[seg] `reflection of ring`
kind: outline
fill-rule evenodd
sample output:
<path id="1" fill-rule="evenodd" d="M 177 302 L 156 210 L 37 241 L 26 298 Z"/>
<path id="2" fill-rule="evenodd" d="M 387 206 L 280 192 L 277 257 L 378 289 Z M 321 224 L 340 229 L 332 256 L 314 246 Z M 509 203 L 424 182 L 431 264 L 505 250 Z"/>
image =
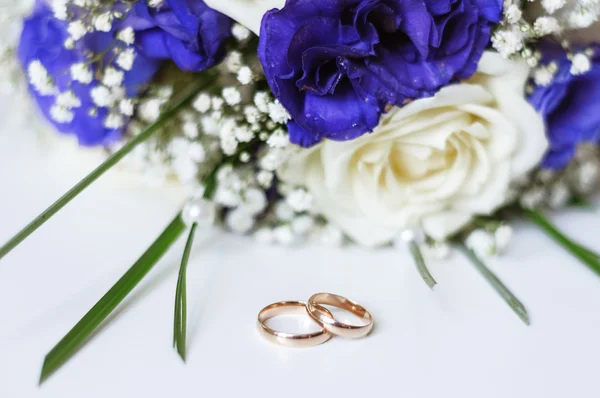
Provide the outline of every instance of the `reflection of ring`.
<path id="1" fill-rule="evenodd" d="M 319 320 L 312 317 L 310 318 L 320 325 L 321 330 L 317 332 L 302 334 L 293 334 L 276 331 L 266 326 L 265 323 L 268 319 L 283 315 L 298 314 L 306 315 L 307 303 L 299 301 L 287 301 L 272 304 L 264 308 L 258 313 L 257 326 L 260 333 L 264 338 L 271 342 L 289 347 L 309 347 L 321 344 L 332 338 L 332 334 L 323 328 L 323 324 Z M 333 319 L 331 312 L 325 308 L 320 308 L 315 310 L 316 313 Z"/>
<path id="2" fill-rule="evenodd" d="M 373 320 L 372 316 L 365 308 L 353 301 L 344 297 L 338 295 L 327 293 L 319 293 L 311 296 L 307 303 L 306 308 L 310 316 L 327 330 L 332 333 L 343 337 L 354 338 L 358 338 L 366 336 L 371 330 L 373 326 Z M 330 305 L 342 309 L 351 313 L 362 319 L 366 325 L 350 325 L 338 321 L 329 313 L 325 312 L 323 305 Z"/>

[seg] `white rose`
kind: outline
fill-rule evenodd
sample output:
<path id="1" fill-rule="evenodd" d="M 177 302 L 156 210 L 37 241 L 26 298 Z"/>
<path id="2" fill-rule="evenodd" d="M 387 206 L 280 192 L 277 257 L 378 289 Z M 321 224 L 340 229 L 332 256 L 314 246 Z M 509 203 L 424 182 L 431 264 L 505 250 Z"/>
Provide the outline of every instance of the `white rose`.
<path id="1" fill-rule="evenodd" d="M 281 9 L 285 4 L 285 0 L 204 0 L 208 6 L 228 16 L 253 31 L 254 33 L 259 34 L 262 18 L 266 12 L 274 8 Z"/>
<path id="2" fill-rule="evenodd" d="M 300 152 L 280 170 L 280 176 L 286 182 L 306 186 L 313 196 L 314 209 L 326 217 L 357 242 L 369 246 L 387 243 L 409 228 L 422 227 L 427 235 L 439 241 L 450 236 L 471 221 L 474 215 L 489 215 L 505 203 L 509 195 L 509 183 L 538 165 L 547 148 L 544 125 L 542 119 L 524 97 L 524 88 L 529 69 L 524 63 L 507 60 L 495 53 L 486 52 L 480 62 L 478 72 L 468 81 L 443 88 L 434 97 L 417 100 L 384 116 L 374 132 L 347 142 L 324 141 L 314 148 Z"/>

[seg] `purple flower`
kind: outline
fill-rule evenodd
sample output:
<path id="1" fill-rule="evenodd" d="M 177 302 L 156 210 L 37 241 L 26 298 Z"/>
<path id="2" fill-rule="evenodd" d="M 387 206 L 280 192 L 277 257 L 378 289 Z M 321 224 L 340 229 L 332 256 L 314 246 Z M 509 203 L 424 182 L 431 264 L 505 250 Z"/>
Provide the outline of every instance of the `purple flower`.
<path id="1" fill-rule="evenodd" d="M 596 44 L 575 50 L 576 54 L 588 49 L 593 50 L 593 55 L 589 58 L 591 67 L 589 71 L 579 74 L 571 73 L 572 64 L 564 50 L 560 46 L 543 42 L 540 49 L 543 55 L 542 66 L 553 62 L 557 65 L 557 71 L 550 85 L 536 87 L 530 98 L 530 102 L 536 107 L 545 120 L 550 148 L 543 162 L 542 166 L 547 168 L 558 169 L 565 167 L 573 157 L 578 144 L 586 142 L 597 142 L 600 134 L 600 45 Z"/>
<path id="2" fill-rule="evenodd" d="M 266 13 L 262 21 L 259 49 L 259 56 L 271 89 L 283 105 L 288 109 L 294 120 L 289 125 L 291 141 L 309 147 L 324 138 L 339 140 L 350 140 L 372 130 L 378 123 L 380 115 L 394 105 L 401 106 L 414 99 L 431 96 L 443 86 L 460 79 L 469 78 L 476 70 L 478 61 L 489 42 L 491 26 L 501 19 L 502 1 L 496 0 L 288 0 L 282 10 L 272 10 Z"/>
<path id="3" fill-rule="evenodd" d="M 156 7 L 150 7 L 147 1 L 138 1 L 134 6 L 128 18 L 128 22 L 138 33 L 138 41 L 143 52 L 151 58 L 166 59 L 171 59 L 184 71 L 199 71 L 212 67 L 221 61 L 225 54 L 225 45 L 227 40 L 231 35 L 232 20 L 226 16 L 210 8 L 201 0 L 165 0 L 163 5 Z"/>
<path id="4" fill-rule="evenodd" d="M 89 33 L 76 42 L 72 50 L 65 49 L 65 43 L 69 36 L 67 29 L 68 23 L 55 18 L 52 11 L 44 0 L 38 0 L 31 16 L 25 20 L 18 49 L 18 57 L 29 76 L 30 90 L 43 114 L 62 133 L 76 135 L 80 143 L 87 146 L 103 144 L 119 139 L 128 116 L 116 112 L 108 105 L 98 107 L 91 94 L 102 85 L 95 78 L 105 72 L 106 68 L 100 69 L 99 64 L 112 66 L 111 71 L 124 78 L 118 88 L 106 89 L 104 99 L 111 101 L 113 106 L 120 100 L 137 96 L 144 85 L 150 81 L 159 67 L 159 61 L 150 60 L 141 54 L 137 54 L 130 71 L 120 69 L 114 62 L 114 54 L 111 50 L 116 42 L 115 33 L 118 28 L 116 22 L 113 31 Z M 73 66 L 81 66 L 80 72 L 86 77 L 79 76 L 82 81 L 75 80 L 72 73 Z M 89 53 L 100 54 L 106 51 L 106 55 L 100 60 L 90 62 Z"/>

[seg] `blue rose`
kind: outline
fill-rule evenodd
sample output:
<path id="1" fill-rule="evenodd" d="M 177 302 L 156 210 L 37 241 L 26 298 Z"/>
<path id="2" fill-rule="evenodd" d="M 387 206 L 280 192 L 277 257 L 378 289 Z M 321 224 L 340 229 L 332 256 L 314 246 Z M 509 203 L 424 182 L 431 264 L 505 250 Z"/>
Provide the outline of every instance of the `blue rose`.
<path id="1" fill-rule="evenodd" d="M 156 7 L 149 7 L 147 1 L 138 1 L 134 6 L 128 18 L 128 23 L 138 31 L 138 42 L 143 52 L 151 58 L 166 59 L 172 59 L 183 71 L 193 71 L 197 72 L 214 66 L 222 60 L 225 54 L 225 45 L 227 40 L 231 35 L 232 20 L 226 16 L 210 8 L 201 0 L 165 0 L 163 5 Z"/>
<path id="2" fill-rule="evenodd" d="M 270 10 L 263 18 L 260 35 L 259 56 L 271 89 L 294 119 L 289 125 L 291 141 L 309 147 L 324 138 L 339 140 L 350 140 L 370 131 L 378 124 L 381 113 L 387 111 L 394 105 L 401 106 L 414 99 L 431 96 L 444 86 L 452 82 L 470 77 L 476 70 L 478 61 L 489 42 L 491 27 L 501 19 L 502 0 L 288 0 L 281 10 Z"/>
<path id="3" fill-rule="evenodd" d="M 88 34 L 78 41 L 72 50 L 65 49 L 65 42 L 69 37 L 67 30 L 68 22 L 57 20 L 44 0 L 38 0 L 31 16 L 25 20 L 18 48 L 18 57 L 25 70 L 29 75 L 31 93 L 45 116 L 62 133 L 76 135 L 81 145 L 89 146 L 103 144 L 119 139 L 128 118 L 121 114 L 111 113 L 110 107 L 97 107 L 92 98 L 92 90 L 102 85 L 96 78 L 103 73 L 98 65 L 111 66 L 119 73 L 123 73 L 120 96 L 127 98 L 136 97 L 139 92 L 153 77 L 158 69 L 160 61 L 149 59 L 138 53 L 129 72 L 121 69 L 114 63 L 114 53 L 109 50 L 116 44 L 115 33 L 119 27 L 115 25 L 111 32 L 97 32 Z M 87 66 L 89 81 L 83 82 L 73 79 L 71 68 L 76 64 Z M 34 84 L 39 77 L 47 76 L 48 83 L 46 89 L 40 89 L 40 82 Z M 100 54 L 107 51 L 106 55 L 95 62 L 90 62 L 89 53 Z"/>
<path id="4" fill-rule="evenodd" d="M 593 54 L 590 58 L 590 70 L 583 73 L 571 73 L 572 61 L 567 58 L 567 54 L 560 46 L 547 43 L 543 43 L 540 48 L 543 55 L 541 64 L 545 65 L 554 62 L 557 67 L 556 73 L 550 84 L 536 87 L 530 98 L 530 102 L 536 107 L 545 120 L 550 148 L 543 162 L 542 166 L 547 168 L 558 169 L 565 167 L 574 156 L 578 144 L 586 142 L 597 142 L 600 134 L 600 45 L 596 44 L 575 50 L 576 54 L 588 49 L 592 50 Z"/>

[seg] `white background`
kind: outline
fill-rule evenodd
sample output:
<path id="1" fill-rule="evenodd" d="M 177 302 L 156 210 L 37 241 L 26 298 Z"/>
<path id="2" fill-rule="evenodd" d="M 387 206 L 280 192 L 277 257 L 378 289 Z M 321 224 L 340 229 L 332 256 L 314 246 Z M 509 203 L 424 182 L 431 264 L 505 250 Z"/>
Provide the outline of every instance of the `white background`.
<path id="1" fill-rule="evenodd" d="M 391 250 L 369 251 L 356 248 L 339 249 L 262 247 L 250 240 L 216 233 L 197 241 L 189 269 L 189 359 L 185 366 L 171 348 L 174 292 L 183 239 L 167 255 L 79 353 L 40 388 L 36 386 L 43 357 L 132 264 L 176 213 L 183 199 L 178 191 L 142 188 L 130 174 L 111 171 L 0 263 L 0 397 L 106 398 L 111 397 L 389 397 L 579 397 L 597 397 L 600 354 L 600 279 L 530 226 L 520 224 L 510 254 L 489 264 L 528 307 L 533 325 L 526 328 L 459 252 L 449 262 L 431 263 L 429 268 L 439 284 L 433 292 L 420 280 L 408 254 Z M 10 128 L 0 132 L 0 241 L 4 241 L 99 163 L 99 157 L 35 137 L 34 133 Z M 350 341 L 337 338 L 322 346 L 298 351 L 264 343 L 255 330 L 255 316 L 262 307 L 274 301 L 304 299 L 316 291 L 328 291 L 350 296 L 371 310 L 377 323 L 373 333 L 366 340 Z M 553 217 L 564 230 L 591 247 L 600 248 L 599 214 L 580 211 Z"/>

